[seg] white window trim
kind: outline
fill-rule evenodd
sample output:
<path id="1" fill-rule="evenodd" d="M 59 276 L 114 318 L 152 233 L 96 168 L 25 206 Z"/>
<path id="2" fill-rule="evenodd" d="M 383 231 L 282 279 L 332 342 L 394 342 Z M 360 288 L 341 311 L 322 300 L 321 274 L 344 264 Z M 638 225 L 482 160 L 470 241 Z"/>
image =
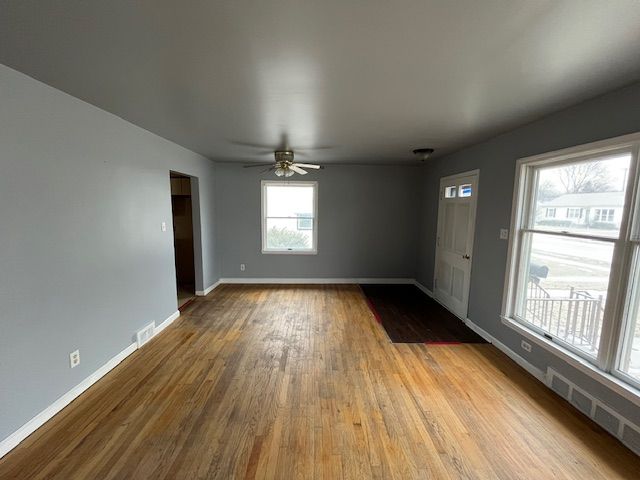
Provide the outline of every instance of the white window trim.
<path id="1" fill-rule="evenodd" d="M 523 158 L 517 160 L 512 206 L 511 227 L 507 256 L 507 260 L 501 317 L 503 324 L 532 340 L 541 347 L 564 360 L 592 378 L 615 391 L 634 403 L 640 406 L 640 383 L 616 369 L 621 340 L 621 333 L 629 273 L 632 247 L 624 233 L 630 231 L 631 225 L 630 213 L 638 202 L 638 167 L 640 148 L 640 132 L 631 134 Z M 622 235 L 614 243 L 625 242 L 626 248 L 615 249 L 611 268 L 610 291 L 616 291 L 617 295 L 610 297 L 605 314 L 612 319 L 603 325 L 601 346 L 605 358 L 593 363 L 592 359 L 547 338 L 517 319 L 515 313 L 516 287 L 520 257 L 520 237 L 524 220 L 531 212 L 525 210 L 527 206 L 526 201 L 533 186 L 532 176 L 524 173 L 529 166 L 540 166 L 548 163 L 559 164 L 579 158 L 583 160 L 630 150 L 633 156 L 625 202 L 630 207 L 624 212 L 621 228 Z M 591 236 L 575 234 L 574 237 L 587 238 Z"/>
<path id="2" fill-rule="evenodd" d="M 292 255 L 316 255 L 318 247 L 317 237 L 318 229 L 318 181 L 284 181 L 262 180 L 261 183 L 261 254 Z M 269 249 L 265 248 L 266 244 L 266 208 L 267 204 L 266 199 L 266 187 L 269 186 L 313 186 L 313 235 L 312 233 L 313 248 L 301 250 L 273 249 Z"/>

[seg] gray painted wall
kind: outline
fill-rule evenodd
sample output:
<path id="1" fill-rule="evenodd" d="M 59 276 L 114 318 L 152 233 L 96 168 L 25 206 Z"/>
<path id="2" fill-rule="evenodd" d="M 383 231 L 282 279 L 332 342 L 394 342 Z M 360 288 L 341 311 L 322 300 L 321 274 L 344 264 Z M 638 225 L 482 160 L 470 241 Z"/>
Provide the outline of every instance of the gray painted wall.
<path id="1" fill-rule="evenodd" d="M 216 164 L 216 192 L 218 245 L 222 277 L 323 277 L 327 278 L 364 277 L 415 277 L 415 262 L 420 221 L 419 188 L 420 167 L 403 166 L 399 167 L 332 165 L 321 171 L 308 173 L 303 180 L 318 180 L 318 255 L 278 255 L 261 253 L 261 179 L 276 179 L 273 173 L 263 175 L 260 168 L 245 169 L 235 163 Z M 246 263 L 246 271 L 240 272 L 240 263 Z"/>
<path id="2" fill-rule="evenodd" d="M 0 439 L 5 438 L 132 343 L 134 332 L 154 320 L 157 325 L 176 311 L 174 262 L 169 175 L 170 169 L 198 177 L 196 193 L 200 197 L 201 237 L 199 241 L 201 263 L 196 270 L 200 287 L 212 285 L 218 278 L 215 260 L 214 227 L 213 162 L 81 101 L 8 68 L 0 65 L 0 306 Z M 73 370 L 69 368 L 69 352 L 80 349 L 81 364 Z M 167 222 L 167 232 L 161 232 L 161 221 Z"/>
<path id="3" fill-rule="evenodd" d="M 543 371 L 550 365 L 571 380 L 610 405 L 640 426 L 640 409 L 603 386 L 579 372 L 555 356 L 535 345 L 530 354 L 520 348 L 521 336 L 501 323 L 500 317 L 508 242 L 499 240 L 499 228 L 509 228 L 514 183 L 516 159 L 523 157 L 640 131 L 640 82 L 562 111 L 482 143 L 430 162 L 424 170 L 422 188 L 423 222 L 421 231 L 418 280 L 432 290 L 434 265 L 439 181 L 442 176 L 480 168 L 480 182 L 468 318 Z"/>
<path id="4" fill-rule="evenodd" d="M 83 102 L 0 65 L 0 226 L 0 379 L 0 439 L 6 437 L 130 344 L 135 330 L 152 321 L 161 322 L 176 310 L 169 179 L 169 169 L 196 176 L 193 195 L 201 200 L 193 209 L 202 226 L 195 244 L 202 262 L 196 262 L 197 289 L 205 288 L 221 277 L 417 277 L 425 286 L 432 287 L 439 178 L 444 175 L 480 168 L 480 188 L 469 318 L 542 370 L 550 366 L 640 425 L 639 409 L 535 345 L 530 355 L 519 349 L 520 336 L 499 322 L 507 243 L 498 239 L 498 230 L 509 225 L 516 158 L 640 130 L 640 83 L 608 94 L 421 167 L 337 166 L 306 176 L 319 182 L 319 254 L 311 256 L 265 255 L 260 254 L 260 179 L 273 177 L 232 164 L 217 164 Z M 69 370 L 68 353 L 79 347 L 83 363 Z M 159 231 L 162 220 L 169 224 L 167 233 Z M 245 273 L 239 270 L 240 262 L 248 265 Z"/>

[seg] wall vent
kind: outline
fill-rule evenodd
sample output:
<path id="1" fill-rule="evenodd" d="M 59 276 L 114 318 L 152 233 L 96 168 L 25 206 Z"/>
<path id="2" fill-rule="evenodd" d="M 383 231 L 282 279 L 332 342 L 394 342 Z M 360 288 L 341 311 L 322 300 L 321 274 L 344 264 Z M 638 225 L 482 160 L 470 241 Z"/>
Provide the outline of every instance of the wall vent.
<path id="1" fill-rule="evenodd" d="M 614 436 L 618 438 L 622 443 L 638 455 L 640 455 L 640 428 L 619 414 L 599 400 L 563 376 L 553 369 L 549 367 L 547 371 L 547 385 L 559 395 L 566 399 L 575 407 Z"/>
<path id="2" fill-rule="evenodd" d="M 136 333 L 137 343 L 138 348 L 139 348 L 148 342 L 154 335 L 155 324 L 152 322 L 140 330 Z"/>

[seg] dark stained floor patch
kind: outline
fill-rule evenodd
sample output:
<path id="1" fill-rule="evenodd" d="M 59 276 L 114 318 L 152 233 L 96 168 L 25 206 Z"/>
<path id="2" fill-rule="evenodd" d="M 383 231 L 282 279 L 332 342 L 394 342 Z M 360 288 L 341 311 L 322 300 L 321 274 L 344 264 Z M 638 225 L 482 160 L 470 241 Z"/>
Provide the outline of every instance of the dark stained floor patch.
<path id="1" fill-rule="evenodd" d="M 485 343 L 487 342 L 470 329 L 458 318 L 413 285 L 360 285 L 367 299 L 368 303 L 378 322 L 382 324 L 392 342 L 401 343 L 452 344 L 459 343 Z"/>

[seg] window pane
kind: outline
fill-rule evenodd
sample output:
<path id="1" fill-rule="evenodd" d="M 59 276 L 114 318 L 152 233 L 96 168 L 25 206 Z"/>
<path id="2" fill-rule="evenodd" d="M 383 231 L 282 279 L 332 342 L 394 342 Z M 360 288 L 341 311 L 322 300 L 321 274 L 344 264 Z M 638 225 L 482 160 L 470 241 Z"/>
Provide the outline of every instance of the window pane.
<path id="1" fill-rule="evenodd" d="M 630 297 L 628 305 L 627 317 L 623 331 L 623 338 L 622 347 L 618 369 L 640 382 L 640 254 L 639 246 L 636 250 L 633 272 L 633 279 L 630 288 Z"/>
<path id="2" fill-rule="evenodd" d="M 536 187 L 535 228 L 558 231 L 564 231 L 610 237 L 618 237 L 622 216 L 627 179 L 631 158 L 630 153 L 601 159 L 565 164 L 561 166 L 538 167 L 538 178 Z"/>
<path id="3" fill-rule="evenodd" d="M 449 186 L 445 188 L 445 198 L 456 198 L 457 186 L 453 185 L 455 186 Z"/>
<path id="4" fill-rule="evenodd" d="M 459 187 L 459 197 L 471 197 L 472 195 L 472 185 L 470 184 L 464 184 Z"/>
<path id="5" fill-rule="evenodd" d="M 311 228 L 305 228 L 304 223 L 300 229 L 299 219 L 277 218 L 267 218 L 266 223 L 266 249 L 285 250 L 309 250 L 313 249 L 313 233 Z"/>
<path id="6" fill-rule="evenodd" d="M 553 336 L 566 342 L 591 356 L 597 356 L 614 246 L 612 242 L 577 239 L 537 233 L 529 233 L 524 236 L 523 245 L 524 255 L 522 264 L 525 286 L 519 288 L 518 316 Z"/>
<path id="7" fill-rule="evenodd" d="M 294 218 L 306 215 L 313 216 L 314 212 L 313 207 L 313 193 L 314 187 L 311 185 L 277 185 L 266 185 L 266 192 L 267 217 L 289 217 Z"/>

